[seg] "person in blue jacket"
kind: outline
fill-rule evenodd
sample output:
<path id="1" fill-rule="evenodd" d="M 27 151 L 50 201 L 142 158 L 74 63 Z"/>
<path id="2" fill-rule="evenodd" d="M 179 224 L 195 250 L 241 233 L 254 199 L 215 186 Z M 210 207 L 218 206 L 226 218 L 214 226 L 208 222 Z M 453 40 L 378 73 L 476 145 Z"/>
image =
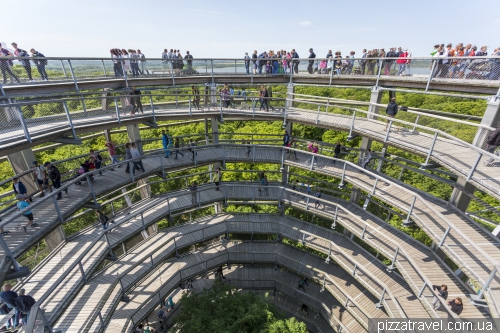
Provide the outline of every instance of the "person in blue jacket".
<path id="1" fill-rule="evenodd" d="M 170 154 L 170 153 L 169 149 L 168 151 L 169 139 L 167 135 L 165 130 L 162 130 L 162 141 L 163 147 L 165 151 L 165 158 L 168 158 Z"/>
<path id="2" fill-rule="evenodd" d="M 31 202 L 32 202 L 32 198 L 30 197 L 28 197 L 27 189 L 25 185 L 17 178 L 13 178 L 13 189 L 16 195 L 20 194 L 22 195 Z"/>

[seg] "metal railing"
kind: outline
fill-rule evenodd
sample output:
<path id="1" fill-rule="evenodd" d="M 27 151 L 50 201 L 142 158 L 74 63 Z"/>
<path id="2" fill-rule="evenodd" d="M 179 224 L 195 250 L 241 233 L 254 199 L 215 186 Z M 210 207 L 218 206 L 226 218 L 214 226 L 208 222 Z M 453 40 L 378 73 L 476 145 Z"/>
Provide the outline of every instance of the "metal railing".
<path id="1" fill-rule="evenodd" d="M 381 77 L 399 76 L 421 78 L 428 89 L 431 82 L 438 80 L 480 80 L 497 81 L 500 76 L 499 56 L 479 56 L 477 57 L 432 57 L 386 58 L 373 57 L 363 58 L 345 58 L 337 59 L 317 58 L 313 59 L 305 58 L 282 59 L 276 58 L 261 58 L 247 60 L 240 58 L 204 58 L 182 59 L 142 58 L 138 60 L 126 58 L 113 59 L 109 58 L 76 58 L 54 57 L 37 58 L 15 57 L 10 58 L 15 76 L 7 76 L 3 78 L 7 85 L 59 82 L 73 82 L 77 91 L 79 91 L 78 83 L 88 80 L 123 80 L 127 85 L 136 78 L 159 77 L 172 80 L 175 85 L 175 79 L 186 76 L 201 76 L 213 78 L 219 75 L 245 75 L 250 77 L 253 82 L 253 76 L 266 75 L 291 77 L 304 74 L 315 74 L 329 78 L 330 85 L 334 77 L 357 76 L 365 76 L 375 79 L 377 83 Z M 38 73 L 22 64 L 31 61 L 37 66 Z M 48 81 L 43 81 L 42 70 L 46 73 Z M 136 63 L 138 70 L 133 70 Z"/>

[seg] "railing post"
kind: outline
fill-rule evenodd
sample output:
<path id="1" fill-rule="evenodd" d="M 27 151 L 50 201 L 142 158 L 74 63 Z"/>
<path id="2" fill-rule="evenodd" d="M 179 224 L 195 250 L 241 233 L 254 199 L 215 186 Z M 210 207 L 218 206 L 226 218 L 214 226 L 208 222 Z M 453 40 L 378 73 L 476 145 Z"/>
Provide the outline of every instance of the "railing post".
<path id="1" fill-rule="evenodd" d="M 344 161 L 344 165 L 342 174 L 341 181 L 339 185 L 340 187 L 344 186 L 345 172 L 347 163 L 345 162 Z"/>
<path id="2" fill-rule="evenodd" d="M 333 73 L 335 69 L 333 65 L 332 66 L 330 75 L 329 86 L 331 86 L 333 77 Z"/>
<path id="3" fill-rule="evenodd" d="M 72 61 L 68 59 L 68 61 L 67 59 L 70 69 L 70 73 L 71 71 L 72 78 L 74 82 L 75 88 L 77 92 L 80 92 L 79 89 L 78 85 L 74 72 L 71 62 Z"/>
<path id="4" fill-rule="evenodd" d="M 87 279 L 83 266 L 81 262 L 78 263 L 79 267 L 79 268 L 81 272 L 83 279 L 86 285 L 88 283 Z"/>
<path id="5" fill-rule="evenodd" d="M 424 283 L 417 296 L 417 298 L 420 298 L 422 295 L 424 291 L 426 286 L 427 286 L 427 282 L 424 282 Z"/>
<path id="6" fill-rule="evenodd" d="M 284 147 L 280 150 L 282 150 L 281 163 L 281 169 L 283 169 L 284 165 L 285 147 L 284 149 Z"/>
<path id="7" fill-rule="evenodd" d="M 326 264 L 328 264 L 330 260 L 331 252 L 332 243 L 330 241 L 329 246 L 329 248 L 327 257 L 325 261 Z"/>
<path id="8" fill-rule="evenodd" d="M 116 98 L 114 98 L 115 104 L 116 116 L 119 124 L 120 123 L 121 123 L 120 113 L 118 105 L 118 99 Z"/>
<path id="9" fill-rule="evenodd" d="M 306 212 L 308 209 L 308 207 L 310 199 L 311 198 L 307 197 L 306 206 Z"/>
<path id="10" fill-rule="evenodd" d="M 315 156 L 313 154 L 311 157 L 311 163 L 310 170 L 312 171 L 313 170 L 314 160 Z"/>
<path id="11" fill-rule="evenodd" d="M 444 243 L 446 238 L 451 230 L 451 227 L 447 227 L 447 230 L 446 228 L 445 232 L 438 245 L 438 247 L 441 247 Z"/>
<path id="12" fill-rule="evenodd" d="M 436 141 L 437 139 L 438 133 L 436 132 L 433 139 L 432 143 L 429 149 L 429 151 L 426 158 L 425 165 L 427 165 L 432 154 L 433 149 Z"/>
<path id="13" fill-rule="evenodd" d="M 21 267 L 17 261 L 16 261 L 14 256 L 10 249 L 9 248 L 3 237 L 0 234 L 0 246 L 4 251 L 4 256 L 10 258 L 10 259 L 16 271 L 19 271 Z"/>
<path id="14" fill-rule="evenodd" d="M 351 124 L 349 133 L 348 138 L 351 138 L 352 136 L 352 134 L 354 126 L 356 111 L 353 111 L 353 115 Z"/>
<path id="15" fill-rule="evenodd" d="M 26 140 L 30 143 L 32 142 L 28 129 L 27 125 L 25 121 L 24 117 L 22 113 L 22 110 L 20 106 L 17 106 L 16 108 L 18 112 L 19 119 L 21 124 L 21 126 L 24 132 Z"/>
<path id="16" fill-rule="evenodd" d="M 383 304 L 384 298 L 386 292 L 386 288 L 384 288 L 382 292 L 380 300 L 376 305 L 377 308 L 380 308 L 384 306 Z"/>
<path id="17" fill-rule="evenodd" d="M 412 202 L 412 203 L 409 209 L 407 217 L 404 223 L 402 224 L 406 224 L 410 223 L 410 217 L 412 213 L 412 211 L 414 207 L 417 197 L 415 195 Z"/>
<path id="18" fill-rule="evenodd" d="M 331 226 L 332 229 L 335 229 L 336 225 L 337 218 L 338 214 L 338 207 L 337 205 L 335 209 L 334 220 Z"/>
<path id="19" fill-rule="evenodd" d="M 142 211 L 140 215 L 141 219 L 142 227 L 143 231 L 145 231 L 145 224 L 144 219 Z"/>
<path id="20" fill-rule="evenodd" d="M 252 108 L 252 116 L 255 117 L 255 110 L 256 104 L 256 100 L 255 98 L 251 98 Z"/>
<path id="21" fill-rule="evenodd" d="M 213 63 L 213 60 L 211 60 L 211 71 L 212 85 L 213 85 L 215 84 L 214 79 Z"/>
<path id="22" fill-rule="evenodd" d="M 412 129 L 412 132 L 414 132 L 416 128 L 416 126 L 418 123 L 420 116 L 421 115 L 417 115 L 415 122 Z"/>
<path id="23" fill-rule="evenodd" d="M 192 147 L 193 151 L 194 159 L 193 157 L 194 161 L 194 164 L 196 167 L 197 163 L 197 156 L 196 147 L 194 146 Z"/>
<path id="24" fill-rule="evenodd" d="M 427 82 L 425 92 L 427 92 L 429 88 L 430 83 L 433 77 L 436 63 L 438 61 L 434 60 L 433 59 L 432 64 L 431 70 L 428 81 Z"/>
<path id="25" fill-rule="evenodd" d="M 318 124 L 320 110 L 320 106 L 318 106 L 317 115 L 316 114 L 316 119 L 315 123 Z"/>
<path id="26" fill-rule="evenodd" d="M 104 231 L 105 240 L 106 240 L 108 246 L 109 254 L 111 258 L 116 258 L 116 255 L 113 253 L 111 245 L 108 238 L 107 233 L 108 232 Z"/>
<path id="27" fill-rule="evenodd" d="M 76 132 L 71 119 L 69 111 L 67 104 L 67 103 L 64 99 L 63 104 L 63 106 L 67 116 L 68 122 L 71 128 L 73 136 L 74 139 L 78 139 L 77 138 Z"/>
<path id="28" fill-rule="evenodd" d="M 477 299 L 482 299 L 483 296 L 485 291 L 486 290 L 488 289 L 490 284 L 495 276 L 497 272 L 497 267 L 495 266 L 491 272 L 487 280 L 483 286 L 480 292 L 477 297 L 479 298 Z"/>
<path id="29" fill-rule="evenodd" d="M 365 225 L 360 236 L 360 239 L 364 239 L 365 231 L 366 233 L 367 226 Z"/>
<path id="30" fill-rule="evenodd" d="M 191 100 L 191 96 L 189 96 L 189 116 L 192 116 L 192 107 Z"/>
<path id="31" fill-rule="evenodd" d="M 87 175 L 86 178 L 89 188 L 91 194 L 93 199 L 94 203 L 97 204 L 97 202 L 95 194 L 93 190 L 93 189 L 90 179 L 89 175 Z"/>
<path id="32" fill-rule="evenodd" d="M 391 120 L 390 119 L 388 126 L 386 134 L 383 142 L 386 143 L 389 137 L 389 136 L 393 121 Z"/>
<path id="33" fill-rule="evenodd" d="M 155 125 L 156 123 L 156 118 L 154 106 L 153 100 L 151 95 L 149 96 L 150 102 L 153 117 L 153 121 Z"/>
<path id="34" fill-rule="evenodd" d="M 256 146 L 252 145 L 252 162 L 255 162 L 255 147 Z"/>
<path id="35" fill-rule="evenodd" d="M 59 219 L 60 219 L 61 223 L 61 225 L 64 221 L 60 208 L 58 204 L 56 196 L 55 195 L 52 197 L 55 210 Z"/>
<path id="36" fill-rule="evenodd" d="M 98 313 L 100 324 L 102 329 L 104 329 L 105 325 L 100 309 Z"/>
<path id="37" fill-rule="evenodd" d="M 102 58 L 101 62 L 102 60 L 102 66 L 105 78 L 107 75 L 106 69 L 105 66 L 104 61 Z"/>
<path id="38" fill-rule="evenodd" d="M 399 247 L 396 247 L 395 253 L 392 260 L 391 265 L 386 269 L 390 272 L 395 268 L 395 264 L 397 257 L 399 249 Z"/>
<path id="39" fill-rule="evenodd" d="M 325 290 L 326 280 L 326 275 L 323 276 L 323 281 L 322 286 L 320 290 L 320 292 L 323 292 Z"/>
<path id="40" fill-rule="evenodd" d="M 112 212 L 113 217 L 115 215 L 114 204 L 112 201 L 110 204 Z"/>
<path id="41" fill-rule="evenodd" d="M 469 181 L 472 177 L 474 173 L 476 168 L 480 161 L 482 157 L 482 154 L 480 153 L 478 153 L 476 160 L 471 168 L 471 169 L 466 179 L 466 181 Z"/>
<path id="42" fill-rule="evenodd" d="M 377 77 L 376 81 L 375 88 L 378 88 L 379 81 L 381 73 L 381 69 L 383 64 L 383 60 L 379 59 L 379 63 Z"/>
<path id="43" fill-rule="evenodd" d="M 62 59 L 60 60 L 64 76 L 67 77 L 66 68 L 65 70 L 64 64 Z"/>
<path id="44" fill-rule="evenodd" d="M 353 268 L 352 275 L 353 276 L 355 276 L 357 268 L 357 264 L 355 264 Z"/>

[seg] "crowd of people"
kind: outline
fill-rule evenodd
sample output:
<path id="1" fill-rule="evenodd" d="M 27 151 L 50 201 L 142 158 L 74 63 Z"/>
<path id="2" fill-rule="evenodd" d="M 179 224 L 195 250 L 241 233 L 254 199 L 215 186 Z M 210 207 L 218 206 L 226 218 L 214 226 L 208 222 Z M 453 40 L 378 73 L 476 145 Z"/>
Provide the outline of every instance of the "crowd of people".
<path id="1" fill-rule="evenodd" d="M 0 306 L 0 314 L 5 315 L 9 313 L 14 309 L 14 316 L 9 319 L 5 324 L 5 328 L 10 331 L 21 327 L 27 324 L 30 313 L 32 307 L 36 302 L 34 298 L 29 295 L 27 295 L 25 289 L 20 289 L 18 293 L 13 290 L 11 284 L 8 283 L 3 286 L 3 289 L 0 293 L 0 300 L 3 304 Z"/>
<path id="2" fill-rule="evenodd" d="M 6 84 L 8 79 L 10 78 L 11 82 L 21 83 L 19 77 L 12 71 L 13 61 L 12 57 L 20 57 L 19 61 L 24 69 L 30 82 L 35 82 L 32 75 L 31 61 L 36 66 L 42 80 L 43 81 L 48 81 L 48 76 L 45 68 L 47 64 L 47 59 L 37 59 L 46 57 L 41 53 L 33 48 L 31 48 L 29 53 L 25 50 L 18 47 L 17 43 L 14 42 L 11 44 L 14 49 L 14 53 L 0 46 L 0 68 L 3 80 L 3 84 Z"/>

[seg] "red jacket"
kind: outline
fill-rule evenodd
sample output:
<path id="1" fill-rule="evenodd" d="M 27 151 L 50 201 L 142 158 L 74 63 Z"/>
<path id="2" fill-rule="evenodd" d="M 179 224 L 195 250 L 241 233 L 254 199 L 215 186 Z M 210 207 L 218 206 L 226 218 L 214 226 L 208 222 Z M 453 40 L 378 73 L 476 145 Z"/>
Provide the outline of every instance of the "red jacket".
<path id="1" fill-rule="evenodd" d="M 399 57 L 400 58 L 395 61 L 399 64 L 403 64 L 409 62 L 405 59 L 401 59 L 404 58 L 408 57 L 408 52 L 402 52 Z"/>

